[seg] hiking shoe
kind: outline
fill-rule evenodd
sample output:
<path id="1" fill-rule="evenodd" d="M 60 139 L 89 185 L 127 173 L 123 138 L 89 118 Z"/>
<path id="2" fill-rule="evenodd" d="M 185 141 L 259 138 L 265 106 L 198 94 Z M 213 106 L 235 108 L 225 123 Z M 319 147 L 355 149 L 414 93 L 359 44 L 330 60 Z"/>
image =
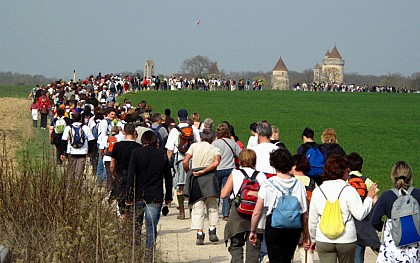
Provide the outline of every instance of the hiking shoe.
<path id="1" fill-rule="evenodd" d="M 219 239 L 216 234 L 216 228 L 212 229 L 214 230 L 209 230 L 209 240 L 212 242 L 218 242 L 219 240 Z"/>
<path id="2" fill-rule="evenodd" d="M 200 233 L 197 233 L 196 244 L 197 245 L 204 245 L 204 241 L 205 235 L 204 233 L 198 234 Z"/>

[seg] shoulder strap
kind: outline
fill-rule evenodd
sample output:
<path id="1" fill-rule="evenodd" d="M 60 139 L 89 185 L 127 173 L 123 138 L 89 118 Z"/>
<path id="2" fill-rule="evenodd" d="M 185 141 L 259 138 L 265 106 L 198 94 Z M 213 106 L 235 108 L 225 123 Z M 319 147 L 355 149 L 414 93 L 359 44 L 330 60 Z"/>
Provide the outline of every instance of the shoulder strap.
<path id="1" fill-rule="evenodd" d="M 338 199 L 340 198 L 342 191 L 343 193 L 344 188 L 346 188 L 346 187 L 350 185 L 348 184 L 346 184 L 341 190 L 337 198 Z"/>
<path id="2" fill-rule="evenodd" d="M 411 195 L 411 194 L 414 189 L 415 188 L 410 186 L 407 190 L 401 188 L 401 189 L 394 188 L 390 189 L 397 195 L 398 198 L 400 195 L 404 195 L 408 194 Z"/>
<path id="3" fill-rule="evenodd" d="M 341 194 L 344 189 L 345 188 L 350 185 L 346 184 L 341 190 L 337 198 L 338 200 L 340 198 Z M 321 186 L 318 187 L 324 196 L 327 201 L 328 199 L 325 194 L 322 190 Z"/>
<path id="4" fill-rule="evenodd" d="M 236 158 L 237 157 L 234 151 L 227 141 L 222 138 L 221 138 L 228 146 L 232 152 L 234 158 Z"/>
<path id="5" fill-rule="evenodd" d="M 255 170 L 252 175 L 251 178 L 251 180 L 255 181 L 256 178 L 259 173 L 260 172 Z"/>
<path id="6" fill-rule="evenodd" d="M 414 190 L 414 187 L 410 186 L 407 192 L 409 192 L 407 193 L 411 195 L 413 190 Z"/>
<path id="7" fill-rule="evenodd" d="M 239 169 L 243 174 L 245 176 L 245 180 L 247 178 L 250 178 L 246 172 L 242 169 Z M 254 176 L 254 175 L 255 174 L 251 175 Z"/>
<path id="8" fill-rule="evenodd" d="M 328 199 L 322 189 L 320 185 L 319 187 L 318 187 L 324 196 L 327 201 L 328 201 Z"/>

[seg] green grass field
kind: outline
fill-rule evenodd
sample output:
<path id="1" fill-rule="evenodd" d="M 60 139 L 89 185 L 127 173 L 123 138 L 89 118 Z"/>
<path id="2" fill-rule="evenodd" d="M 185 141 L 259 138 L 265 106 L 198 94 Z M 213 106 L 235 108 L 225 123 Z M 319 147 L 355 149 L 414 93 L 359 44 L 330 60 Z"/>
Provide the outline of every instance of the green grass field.
<path id="1" fill-rule="evenodd" d="M 216 125 L 224 120 L 230 122 L 235 128 L 236 133 L 245 146 L 249 137 L 249 123 L 266 120 L 280 128 L 280 138 L 293 154 L 301 143 L 301 133 L 306 126 L 310 127 L 315 130 L 316 141 L 320 142 L 321 133 L 326 128 L 332 127 L 337 131 L 339 143 L 348 153 L 355 151 L 362 155 L 365 161 L 364 174 L 378 182 L 381 189 L 391 188 L 390 173 L 392 165 L 399 160 L 407 160 L 413 168 L 415 173 L 414 184 L 420 187 L 420 138 L 418 134 L 420 114 L 420 94 L 338 93 L 325 93 L 274 91 L 252 92 L 204 92 L 200 91 L 162 92 L 147 91 L 149 92 L 130 93 L 118 98 L 122 102 L 123 98 L 129 98 L 135 106 L 142 100 L 153 106 L 155 112 L 163 113 L 164 109 L 170 108 L 174 118 L 178 109 L 183 108 L 187 109 L 189 113 L 198 112 L 203 120 L 208 117 L 212 118 Z M 0 97 L 14 97 L 27 98 L 32 87 L 20 86 L 0 86 Z M 38 150 L 40 145 L 35 146 Z"/>
<path id="2" fill-rule="evenodd" d="M 419 156 L 420 142 L 418 133 L 420 113 L 420 95 L 416 94 L 341 93 L 283 92 L 275 91 L 253 92 L 196 92 L 192 91 L 172 92 L 152 92 L 148 91 L 128 94 L 118 99 L 129 98 L 135 106 L 142 100 L 153 106 L 154 112 L 163 113 L 165 108 L 170 108 L 174 118 L 178 109 L 183 108 L 187 109 L 189 113 L 198 112 L 203 120 L 208 117 L 212 118 L 216 125 L 225 119 L 233 125 L 240 140 L 246 144 L 249 137 L 249 123 L 266 120 L 280 128 L 280 138 L 293 154 L 301 143 L 301 134 L 304 128 L 308 126 L 314 129 L 317 143 L 321 141 L 320 137 L 323 130 L 331 127 L 335 129 L 338 135 L 339 144 L 344 148 L 347 153 L 358 152 L 364 159 L 364 174 L 378 182 L 380 188 L 384 190 L 391 187 L 390 173 L 392 165 L 397 161 L 402 160 L 408 161 L 414 169 L 415 177 L 414 181 L 418 188 L 420 184 L 420 164 Z"/>
<path id="3" fill-rule="evenodd" d="M 0 98 L 6 97 L 21 98 L 27 98 L 29 94 L 33 87 L 31 86 L 1 86 L 0 84 Z"/>

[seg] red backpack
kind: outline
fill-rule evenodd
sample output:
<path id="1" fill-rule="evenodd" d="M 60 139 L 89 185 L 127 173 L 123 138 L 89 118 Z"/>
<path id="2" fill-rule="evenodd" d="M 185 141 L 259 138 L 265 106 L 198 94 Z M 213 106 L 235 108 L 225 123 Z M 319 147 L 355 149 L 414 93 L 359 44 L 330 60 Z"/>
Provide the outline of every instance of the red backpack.
<path id="1" fill-rule="evenodd" d="M 258 192 L 260 188 L 260 185 L 256 179 L 259 172 L 255 170 L 250 178 L 243 169 L 239 169 L 244 175 L 244 179 L 238 192 L 234 200 L 238 213 L 244 215 L 252 215 L 254 209 L 258 198 Z"/>

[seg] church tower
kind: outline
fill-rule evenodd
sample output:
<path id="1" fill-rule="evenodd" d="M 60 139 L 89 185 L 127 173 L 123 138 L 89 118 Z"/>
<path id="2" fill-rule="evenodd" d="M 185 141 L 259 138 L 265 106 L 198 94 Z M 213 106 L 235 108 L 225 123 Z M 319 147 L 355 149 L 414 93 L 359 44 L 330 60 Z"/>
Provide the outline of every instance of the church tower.
<path id="1" fill-rule="evenodd" d="M 271 83 L 273 91 L 274 90 L 288 90 L 289 88 L 289 81 L 288 70 L 286 66 L 281 57 L 280 57 L 272 72 Z"/>
<path id="2" fill-rule="evenodd" d="M 155 75 L 155 65 L 153 61 L 151 60 L 147 60 L 144 66 L 144 77 L 146 77 L 148 79 L 152 79 L 152 76 Z"/>

